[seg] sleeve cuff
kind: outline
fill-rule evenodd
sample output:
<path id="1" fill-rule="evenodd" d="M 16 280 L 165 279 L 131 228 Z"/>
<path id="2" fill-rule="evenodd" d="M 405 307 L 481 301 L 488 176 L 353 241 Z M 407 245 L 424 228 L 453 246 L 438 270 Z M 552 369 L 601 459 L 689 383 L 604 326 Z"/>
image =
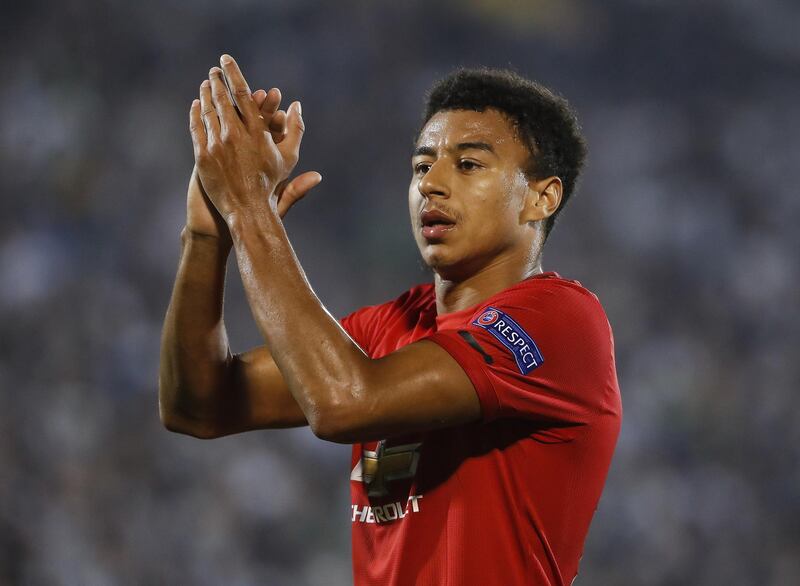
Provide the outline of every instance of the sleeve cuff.
<path id="1" fill-rule="evenodd" d="M 425 339 L 436 343 L 451 355 L 463 370 L 472 383 L 477 394 L 481 406 L 482 422 L 488 422 L 497 418 L 499 413 L 499 403 L 498 398 L 487 372 L 482 357 L 464 341 L 454 332 L 438 332 Z"/>

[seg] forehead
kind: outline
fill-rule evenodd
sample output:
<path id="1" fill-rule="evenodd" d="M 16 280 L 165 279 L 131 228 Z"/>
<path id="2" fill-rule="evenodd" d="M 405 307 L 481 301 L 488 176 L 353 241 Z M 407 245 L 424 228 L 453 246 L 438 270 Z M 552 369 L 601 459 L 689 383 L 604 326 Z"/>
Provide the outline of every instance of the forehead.
<path id="1" fill-rule="evenodd" d="M 521 148 L 527 157 L 527 149 L 519 138 L 517 131 L 511 119 L 496 109 L 487 109 L 481 112 L 470 110 L 448 110 L 438 112 L 430 118 L 421 131 L 416 142 L 417 146 L 427 146 L 435 148 L 451 148 L 460 143 L 481 142 L 487 143 L 493 147 L 498 155 L 508 150 L 517 151 Z"/>

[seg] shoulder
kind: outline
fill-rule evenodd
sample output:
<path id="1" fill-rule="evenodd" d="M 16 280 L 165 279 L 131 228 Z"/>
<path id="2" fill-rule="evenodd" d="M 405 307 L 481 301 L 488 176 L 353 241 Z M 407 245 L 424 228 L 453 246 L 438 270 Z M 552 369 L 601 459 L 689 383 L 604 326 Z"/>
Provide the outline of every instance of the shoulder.
<path id="1" fill-rule="evenodd" d="M 483 330 L 498 338 L 504 344 L 503 335 L 513 337 L 511 332 L 516 332 L 518 336 L 532 339 L 541 351 L 550 367 L 557 366 L 559 370 L 567 371 L 579 363 L 587 366 L 590 362 L 601 369 L 613 361 L 613 335 L 610 324 L 597 296 L 576 281 L 562 278 L 557 273 L 546 273 L 519 283 L 486 300 L 471 317 L 469 325 L 473 330 Z M 497 330 L 502 320 L 503 330 Z"/>
<path id="2" fill-rule="evenodd" d="M 365 306 L 353 312 L 344 318 L 344 320 L 351 320 L 355 318 L 367 317 L 371 319 L 385 319 L 393 316 L 406 314 L 412 312 L 417 312 L 421 309 L 429 307 L 431 303 L 435 303 L 435 298 L 432 284 L 421 284 L 411 288 L 392 300 L 380 304 Z"/>
<path id="3" fill-rule="evenodd" d="M 399 296 L 395 299 L 383 304 L 382 307 L 390 307 L 392 310 L 402 312 L 415 311 L 420 309 L 429 307 L 431 303 L 435 303 L 434 284 L 428 283 L 414 286 Z"/>
<path id="4" fill-rule="evenodd" d="M 366 350 L 370 347 L 377 334 L 394 324 L 399 322 L 416 323 L 420 312 L 435 306 L 435 298 L 433 284 L 421 284 L 410 288 L 394 299 L 380 304 L 362 307 L 340 320 L 342 325 L 355 340 Z"/>
<path id="5" fill-rule="evenodd" d="M 554 272 L 548 272 L 525 280 L 493 296 L 486 305 L 499 305 L 511 308 L 518 308 L 534 314 L 540 319 L 560 321 L 595 321 L 608 326 L 608 319 L 597 295 L 585 287 L 578 281 L 564 278 Z"/>
<path id="6" fill-rule="evenodd" d="M 605 410 L 616 413 L 618 398 L 612 335 L 605 313 L 596 295 L 576 281 L 565 279 L 554 273 L 544 273 L 518 283 L 486 299 L 480 304 L 449 320 L 444 331 L 439 331 L 435 339 L 459 362 L 470 377 L 481 399 L 484 418 L 488 420 L 501 416 L 534 416 L 557 421 L 586 422 L 589 414 Z"/>

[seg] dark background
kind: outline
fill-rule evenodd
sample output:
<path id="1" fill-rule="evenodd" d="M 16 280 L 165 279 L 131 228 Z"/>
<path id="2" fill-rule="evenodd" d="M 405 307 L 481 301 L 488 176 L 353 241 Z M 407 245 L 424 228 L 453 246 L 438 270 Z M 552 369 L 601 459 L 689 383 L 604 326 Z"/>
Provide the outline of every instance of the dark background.
<path id="1" fill-rule="evenodd" d="M 406 201 L 411 145 L 428 85 L 458 65 L 510 66 L 568 96 L 579 112 L 591 149 L 581 188 L 547 245 L 544 267 L 580 281 L 599 295 L 614 326 L 625 419 L 607 485 L 588 538 L 577 585 L 800 584 L 800 363 L 798 353 L 800 177 L 800 5 L 791 2 L 506 0 L 321 2 L 276 0 L 126 2 L 72 1 L 9 4 L 0 25 L 4 73 L 0 87 L 0 584 L 344 585 L 350 582 L 348 448 L 322 442 L 306 430 L 263 431 L 207 442 L 166 432 L 157 418 L 157 372 L 160 330 L 177 265 L 191 155 L 187 110 L 200 82 L 223 51 L 238 58 L 253 88 L 279 86 L 287 100 L 302 99 L 307 130 L 299 170 L 320 170 L 324 183 L 289 214 L 288 231 L 316 292 L 336 316 L 395 296 L 412 284 L 428 280 L 409 232 Z M 235 352 L 260 344 L 233 263 L 229 270 L 226 321 Z"/>

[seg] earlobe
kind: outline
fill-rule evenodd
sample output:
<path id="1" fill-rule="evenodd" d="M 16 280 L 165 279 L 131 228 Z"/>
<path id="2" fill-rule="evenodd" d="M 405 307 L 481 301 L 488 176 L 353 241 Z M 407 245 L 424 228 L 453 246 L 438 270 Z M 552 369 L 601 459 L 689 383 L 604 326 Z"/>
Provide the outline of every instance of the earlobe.
<path id="1" fill-rule="evenodd" d="M 528 181 L 528 195 L 526 199 L 526 203 L 522 213 L 522 221 L 529 222 L 545 219 L 553 214 L 557 210 L 561 203 L 563 191 L 563 186 L 560 178 L 553 176 L 545 179 Z"/>

